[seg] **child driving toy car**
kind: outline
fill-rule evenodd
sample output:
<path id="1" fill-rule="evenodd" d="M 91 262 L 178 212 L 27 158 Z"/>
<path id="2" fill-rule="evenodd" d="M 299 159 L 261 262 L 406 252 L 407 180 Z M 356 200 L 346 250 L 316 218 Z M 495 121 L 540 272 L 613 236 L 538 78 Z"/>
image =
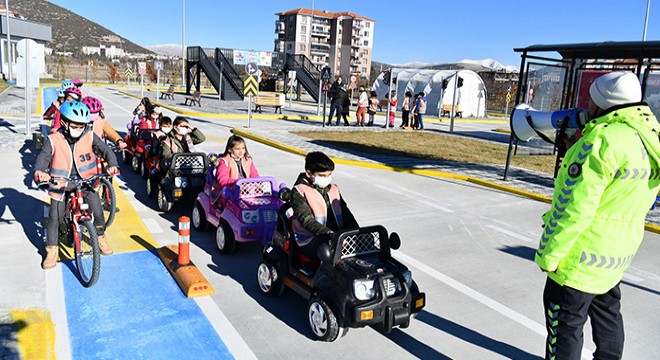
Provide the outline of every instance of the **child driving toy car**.
<path id="1" fill-rule="evenodd" d="M 233 185 L 237 179 L 244 178 L 255 178 L 260 176 L 246 147 L 245 141 L 242 137 L 235 135 L 231 135 L 227 142 L 224 154 L 219 159 L 216 174 L 216 183 L 212 192 L 219 194 L 223 187 L 229 185 Z"/>
<path id="2" fill-rule="evenodd" d="M 330 240 L 333 233 L 342 229 L 359 228 L 358 223 L 342 198 L 338 188 L 335 184 L 331 184 L 331 175 L 334 169 L 334 163 L 328 156 L 321 152 L 310 152 L 305 159 L 305 172 L 299 175 L 292 192 L 290 201 L 294 214 L 292 225 L 296 241 L 300 248 L 301 253 L 313 258 L 317 258 L 317 249 L 319 245 Z"/>

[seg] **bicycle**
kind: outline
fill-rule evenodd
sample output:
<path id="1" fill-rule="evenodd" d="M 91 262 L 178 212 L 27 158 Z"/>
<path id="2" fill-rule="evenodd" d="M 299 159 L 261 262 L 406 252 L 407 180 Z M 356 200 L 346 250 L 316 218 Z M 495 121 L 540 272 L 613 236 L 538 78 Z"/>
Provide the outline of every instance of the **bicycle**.
<path id="1" fill-rule="evenodd" d="M 78 178 L 53 178 L 48 182 L 41 182 L 38 184 L 39 188 L 46 189 L 50 184 L 55 184 L 55 180 L 68 182 L 75 185 L 74 189 L 66 192 L 66 205 L 64 215 L 62 221 L 64 229 L 60 223 L 60 238 L 65 235 L 65 239 L 59 239 L 69 244 L 74 248 L 76 267 L 81 282 L 84 287 L 91 287 L 97 282 L 100 274 L 100 251 L 97 232 L 93 222 L 93 214 L 88 212 L 89 204 L 85 203 L 83 193 L 83 187 L 92 188 L 97 179 L 106 180 L 111 176 L 104 174 L 97 174 L 90 178 L 85 180 Z"/>
<path id="2" fill-rule="evenodd" d="M 106 230 L 113 222 L 117 211 L 115 190 L 112 184 L 112 178 L 100 178 L 100 185 L 98 192 L 104 212 L 105 224 Z M 108 164 L 97 156 L 97 167 L 99 174 L 105 173 L 105 165 Z M 106 139 L 106 144 L 115 152 L 120 151 L 116 145 L 110 141 Z"/>

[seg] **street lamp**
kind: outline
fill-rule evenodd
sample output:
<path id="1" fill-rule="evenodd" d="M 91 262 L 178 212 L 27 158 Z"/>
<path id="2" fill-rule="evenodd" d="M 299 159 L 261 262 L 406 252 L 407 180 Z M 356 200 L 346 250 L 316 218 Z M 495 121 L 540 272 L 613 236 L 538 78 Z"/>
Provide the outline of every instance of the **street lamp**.
<path id="1" fill-rule="evenodd" d="M 8 82 L 12 82 L 12 72 L 13 74 L 12 65 L 12 60 L 13 54 L 11 48 L 10 28 L 9 21 L 9 5 L 8 0 L 5 0 L 5 8 L 7 24 L 6 23 L 7 33 L 7 54 L 6 54 L 8 61 L 8 69 L 9 75 Z"/>
<path id="2" fill-rule="evenodd" d="M 643 41 L 646 41 L 646 37 L 648 22 L 650 8 L 650 4 L 651 0 L 647 0 L 647 4 L 645 20 L 644 26 L 643 37 Z"/>
<path id="3" fill-rule="evenodd" d="M 185 50 L 186 52 L 185 43 L 185 0 L 182 0 L 182 54 L 181 58 L 182 62 L 182 88 L 186 85 L 185 82 Z"/>

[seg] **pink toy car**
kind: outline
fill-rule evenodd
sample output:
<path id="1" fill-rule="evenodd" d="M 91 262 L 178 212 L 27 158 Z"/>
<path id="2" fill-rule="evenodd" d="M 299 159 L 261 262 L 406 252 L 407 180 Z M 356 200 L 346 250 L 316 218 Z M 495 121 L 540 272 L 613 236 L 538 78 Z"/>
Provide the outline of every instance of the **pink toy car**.
<path id="1" fill-rule="evenodd" d="M 238 179 L 233 186 L 225 186 L 222 190 L 222 194 L 218 199 L 211 191 L 211 186 L 215 180 L 215 166 L 211 165 L 208 170 L 206 184 L 203 191 L 198 194 L 192 213 L 192 223 L 194 228 L 200 231 L 206 230 L 210 225 L 216 228 L 216 242 L 221 253 L 230 254 L 236 250 L 237 243 L 260 241 L 262 246 L 271 240 L 277 221 L 277 212 L 283 203 L 278 197 L 280 189 L 284 188 L 285 184 L 278 185 L 275 179 L 271 177 L 248 178 Z M 216 154 L 209 154 L 210 163 L 214 164 L 213 158 Z"/>

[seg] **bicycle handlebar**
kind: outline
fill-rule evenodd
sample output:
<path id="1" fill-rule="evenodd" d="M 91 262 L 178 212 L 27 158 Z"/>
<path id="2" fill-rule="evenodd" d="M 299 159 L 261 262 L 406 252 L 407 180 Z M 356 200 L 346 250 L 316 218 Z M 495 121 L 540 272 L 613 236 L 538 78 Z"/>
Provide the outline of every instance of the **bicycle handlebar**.
<path id="1" fill-rule="evenodd" d="M 97 174 L 88 179 L 62 177 L 52 178 L 48 181 L 44 182 L 37 182 L 37 188 L 46 190 L 51 184 L 56 184 L 56 180 L 69 182 L 75 184 L 77 187 L 87 185 L 91 186 L 93 182 L 100 178 L 109 178 L 114 175 L 102 174 Z"/>

